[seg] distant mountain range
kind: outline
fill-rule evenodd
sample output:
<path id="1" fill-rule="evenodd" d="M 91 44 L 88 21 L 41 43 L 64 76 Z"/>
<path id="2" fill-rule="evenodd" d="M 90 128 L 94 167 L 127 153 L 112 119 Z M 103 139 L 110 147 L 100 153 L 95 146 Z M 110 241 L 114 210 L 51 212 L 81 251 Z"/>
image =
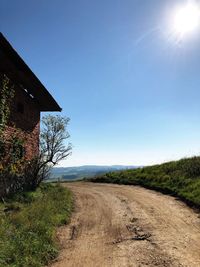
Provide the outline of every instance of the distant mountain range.
<path id="1" fill-rule="evenodd" d="M 139 167 L 140 166 L 128 166 L 118 165 L 108 166 L 104 166 L 86 165 L 88 166 L 70 167 L 59 167 L 53 168 L 52 173 L 51 171 L 50 179 L 53 180 L 61 179 L 62 180 L 77 180 L 85 178 L 93 177 L 95 176 L 104 174 L 108 172 L 118 171 L 122 170 L 131 169 L 135 169 Z"/>

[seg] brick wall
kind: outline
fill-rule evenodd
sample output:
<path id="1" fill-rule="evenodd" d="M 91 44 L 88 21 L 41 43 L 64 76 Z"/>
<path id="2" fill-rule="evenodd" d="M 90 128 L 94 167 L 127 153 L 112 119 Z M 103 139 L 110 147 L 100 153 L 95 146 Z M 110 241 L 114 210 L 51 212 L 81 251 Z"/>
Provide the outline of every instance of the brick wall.
<path id="1" fill-rule="evenodd" d="M 19 86 L 15 86 L 15 95 L 10 108 L 10 116 L 9 120 L 8 125 L 5 130 L 5 136 L 8 141 L 12 137 L 16 130 L 16 128 L 20 129 L 18 136 L 22 138 L 25 142 L 24 144 L 25 158 L 27 161 L 32 159 L 33 157 L 38 155 L 39 151 L 39 144 L 40 122 L 40 111 L 36 101 L 33 97 L 28 94 L 24 89 Z M 6 181 L 5 177 L 0 177 L 0 197 L 6 194 L 6 185 L 10 181 Z"/>
<path id="2" fill-rule="evenodd" d="M 9 124 L 6 130 L 6 135 L 8 138 L 12 135 L 15 128 L 20 128 L 20 135 L 25 141 L 25 159 L 29 160 L 38 154 L 39 150 L 39 143 L 40 121 L 40 111 L 35 100 L 30 97 L 28 93 L 21 88 L 15 86 L 15 95 L 10 109 L 11 115 L 10 114 Z"/>

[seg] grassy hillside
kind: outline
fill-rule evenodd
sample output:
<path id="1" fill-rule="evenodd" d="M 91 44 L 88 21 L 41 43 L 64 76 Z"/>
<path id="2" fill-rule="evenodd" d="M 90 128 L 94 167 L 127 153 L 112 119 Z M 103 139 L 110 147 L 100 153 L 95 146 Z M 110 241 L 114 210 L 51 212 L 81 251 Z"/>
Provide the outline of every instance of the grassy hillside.
<path id="1" fill-rule="evenodd" d="M 163 192 L 172 194 L 179 197 L 184 200 L 190 204 L 200 208 L 200 157 L 192 157 L 194 158 L 189 158 L 153 166 L 141 168 L 134 170 L 128 170 L 117 172 L 108 173 L 91 180 L 95 182 L 116 183 L 119 184 L 140 185 L 149 188 L 155 189 Z"/>
<path id="2" fill-rule="evenodd" d="M 44 266 L 51 260 L 57 256 L 58 252 L 58 245 L 55 238 L 55 234 L 56 226 L 62 225 L 68 222 L 72 206 L 72 197 L 69 191 L 59 185 L 44 184 L 35 192 L 31 192 L 18 195 L 13 199 L 6 200 L 6 204 L 0 203 L 0 267 L 39 267 Z"/>

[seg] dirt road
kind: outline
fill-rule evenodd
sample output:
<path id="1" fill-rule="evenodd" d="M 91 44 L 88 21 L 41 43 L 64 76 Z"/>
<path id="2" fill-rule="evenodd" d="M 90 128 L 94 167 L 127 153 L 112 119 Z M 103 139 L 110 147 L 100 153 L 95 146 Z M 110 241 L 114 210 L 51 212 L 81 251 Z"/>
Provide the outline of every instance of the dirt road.
<path id="1" fill-rule="evenodd" d="M 85 183 L 71 183 L 65 185 L 74 192 L 75 198 L 75 211 L 70 225 L 60 229 L 58 235 L 63 248 L 57 262 L 53 263 L 52 267 L 107 267 L 154 266 L 167 267 L 174 266 L 200 267 L 200 219 L 199 215 L 175 198 L 138 187 Z"/>

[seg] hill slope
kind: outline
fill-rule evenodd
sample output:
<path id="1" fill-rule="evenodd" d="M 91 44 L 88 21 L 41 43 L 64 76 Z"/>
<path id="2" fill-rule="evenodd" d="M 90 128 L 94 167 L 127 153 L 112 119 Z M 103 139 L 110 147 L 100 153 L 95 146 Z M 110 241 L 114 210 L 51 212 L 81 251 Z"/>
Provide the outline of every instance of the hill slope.
<path id="1" fill-rule="evenodd" d="M 109 172 L 128 169 L 132 168 L 130 169 L 138 168 L 135 166 L 123 166 L 119 165 L 107 166 L 101 166 L 89 165 L 87 166 L 72 167 L 60 168 L 58 167 L 53 169 L 50 178 L 53 179 L 57 179 L 59 178 L 63 180 L 73 180 L 86 178 L 93 177 L 97 175 L 101 175 L 106 173 Z"/>
<path id="2" fill-rule="evenodd" d="M 172 194 L 179 197 L 187 202 L 200 208 L 200 157 L 192 157 L 194 158 L 189 158 L 153 166 L 141 168 L 134 170 L 128 170 L 108 173 L 104 175 L 99 176 L 91 181 L 95 182 L 116 183 L 121 184 L 140 185 L 149 188 L 155 189 L 163 192 Z"/>

